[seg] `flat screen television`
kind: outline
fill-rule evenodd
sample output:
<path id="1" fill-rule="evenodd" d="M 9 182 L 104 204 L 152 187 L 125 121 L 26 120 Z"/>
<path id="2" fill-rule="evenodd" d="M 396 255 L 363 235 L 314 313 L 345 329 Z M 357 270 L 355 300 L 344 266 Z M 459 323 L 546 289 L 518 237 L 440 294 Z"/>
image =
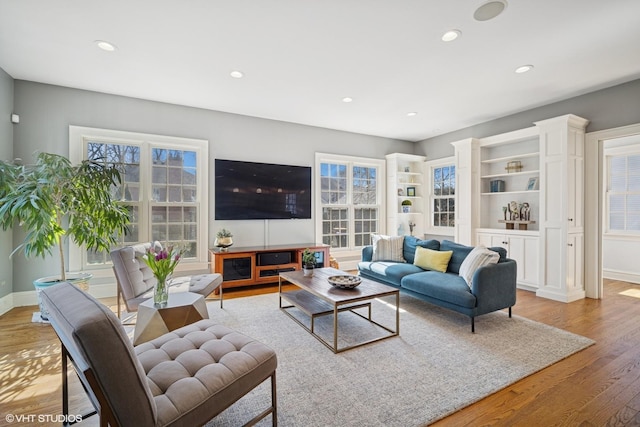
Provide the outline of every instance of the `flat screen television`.
<path id="1" fill-rule="evenodd" d="M 276 219 L 311 218 L 311 167 L 238 161 L 233 160 L 215 159 L 215 220 Z"/>

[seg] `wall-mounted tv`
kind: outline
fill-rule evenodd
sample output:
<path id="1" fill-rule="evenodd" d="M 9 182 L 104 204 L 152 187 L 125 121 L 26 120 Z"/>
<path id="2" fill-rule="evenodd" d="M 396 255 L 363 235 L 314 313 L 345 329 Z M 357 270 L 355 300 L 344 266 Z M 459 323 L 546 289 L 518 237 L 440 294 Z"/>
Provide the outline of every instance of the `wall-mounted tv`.
<path id="1" fill-rule="evenodd" d="M 215 159 L 215 220 L 274 219 L 311 218 L 311 167 L 249 162 L 231 160 Z"/>

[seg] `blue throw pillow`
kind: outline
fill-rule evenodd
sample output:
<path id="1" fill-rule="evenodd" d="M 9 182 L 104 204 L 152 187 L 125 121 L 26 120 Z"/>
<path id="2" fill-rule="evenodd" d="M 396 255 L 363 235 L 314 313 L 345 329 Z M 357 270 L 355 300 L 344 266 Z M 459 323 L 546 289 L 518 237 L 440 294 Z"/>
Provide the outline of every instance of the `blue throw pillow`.
<path id="1" fill-rule="evenodd" d="M 440 242 L 437 240 L 421 240 L 414 236 L 405 236 L 403 247 L 403 257 L 408 263 L 413 264 L 415 259 L 416 246 L 422 247 L 427 249 L 438 250 L 440 249 Z"/>
<path id="2" fill-rule="evenodd" d="M 464 245 L 447 240 L 443 240 L 440 244 L 440 250 L 445 251 L 452 250 L 453 254 L 448 266 L 447 272 L 458 274 L 463 261 L 473 249 L 473 247 Z"/>

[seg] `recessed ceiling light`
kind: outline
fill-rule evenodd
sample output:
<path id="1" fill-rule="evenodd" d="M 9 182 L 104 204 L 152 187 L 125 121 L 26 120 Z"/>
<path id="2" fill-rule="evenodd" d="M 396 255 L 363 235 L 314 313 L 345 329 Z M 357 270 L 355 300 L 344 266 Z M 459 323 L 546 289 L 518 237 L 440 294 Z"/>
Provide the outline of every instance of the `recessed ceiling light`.
<path id="1" fill-rule="evenodd" d="M 457 30 L 458 29 L 454 29 L 446 32 L 441 36 L 442 41 L 448 42 L 452 41 L 456 39 L 461 35 L 461 31 Z"/>
<path id="2" fill-rule="evenodd" d="M 515 73 L 522 74 L 520 73 L 525 73 L 533 69 L 535 67 L 532 65 L 524 65 L 515 69 Z"/>
<path id="3" fill-rule="evenodd" d="M 349 97 L 344 97 L 342 100 L 342 102 L 347 103 L 349 103 L 353 101 L 353 99 Z"/>
<path id="4" fill-rule="evenodd" d="M 415 112 L 409 112 L 408 111 L 407 116 L 412 117 L 416 116 L 419 113 Z"/>
<path id="5" fill-rule="evenodd" d="M 506 9 L 507 5 L 506 0 L 491 0 L 478 7 L 474 13 L 474 18 L 478 21 L 485 21 L 490 20 L 496 17 L 502 13 Z"/>
<path id="6" fill-rule="evenodd" d="M 111 52 L 116 50 L 117 48 L 116 46 L 109 42 L 101 40 L 96 40 L 95 43 L 99 48 L 105 51 Z"/>
<path id="7" fill-rule="evenodd" d="M 239 79 L 243 77 L 244 75 L 241 71 L 235 70 L 231 72 L 230 71 L 230 76 L 234 78 Z"/>

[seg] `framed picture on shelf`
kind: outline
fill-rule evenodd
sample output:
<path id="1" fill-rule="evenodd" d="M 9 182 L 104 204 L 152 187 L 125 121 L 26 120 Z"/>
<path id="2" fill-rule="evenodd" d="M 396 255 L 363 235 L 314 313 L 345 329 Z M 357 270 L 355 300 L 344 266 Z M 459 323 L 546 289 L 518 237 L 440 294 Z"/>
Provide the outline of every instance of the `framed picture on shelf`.
<path id="1" fill-rule="evenodd" d="M 527 186 L 527 191 L 534 190 L 538 190 L 539 188 L 539 178 L 537 177 L 532 177 L 530 178 L 529 178 Z"/>
<path id="2" fill-rule="evenodd" d="M 407 187 L 407 196 L 411 197 L 415 197 L 416 193 L 416 188 L 414 187 Z"/>

